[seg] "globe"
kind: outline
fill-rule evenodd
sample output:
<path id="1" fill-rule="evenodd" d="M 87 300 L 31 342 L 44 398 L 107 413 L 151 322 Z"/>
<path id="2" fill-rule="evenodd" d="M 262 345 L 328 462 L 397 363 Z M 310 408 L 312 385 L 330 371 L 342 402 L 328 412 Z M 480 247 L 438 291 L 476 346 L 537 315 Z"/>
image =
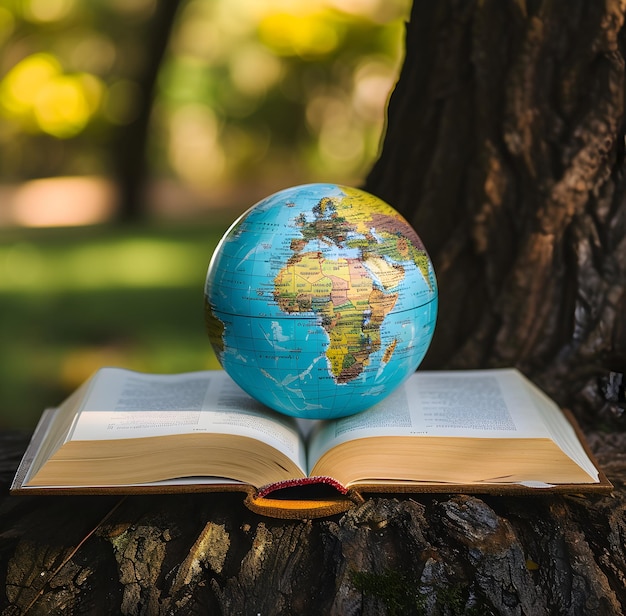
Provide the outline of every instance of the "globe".
<path id="1" fill-rule="evenodd" d="M 350 415 L 371 407 L 393 392 L 420 364 L 433 337 L 439 297 L 432 263 L 418 235 L 403 217 L 387 203 L 362 190 L 341 185 L 316 183 L 288 188 L 263 199 L 240 216 L 225 233 L 211 257 L 206 279 L 204 307 L 209 340 L 223 368 L 241 388 L 260 402 L 281 413 L 307 419 L 328 419 Z"/>

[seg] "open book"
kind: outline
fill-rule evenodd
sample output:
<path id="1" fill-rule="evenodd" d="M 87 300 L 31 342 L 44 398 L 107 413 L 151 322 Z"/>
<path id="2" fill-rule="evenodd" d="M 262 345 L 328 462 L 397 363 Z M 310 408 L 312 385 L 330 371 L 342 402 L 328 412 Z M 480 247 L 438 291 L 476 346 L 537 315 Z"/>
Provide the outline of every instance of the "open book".
<path id="1" fill-rule="evenodd" d="M 459 491 L 479 492 L 608 491 L 612 487 L 595 465 L 575 427 L 557 405 L 515 369 L 442 372 L 418 371 L 382 402 L 361 413 L 336 420 L 314 421 L 300 420 L 278 414 L 250 398 L 221 370 L 168 375 L 144 374 L 118 368 L 102 368 L 57 408 L 44 412 L 12 486 L 13 493 L 124 493 L 221 490 L 247 491 L 246 503 L 254 510 L 281 517 L 311 517 L 344 510 L 368 492 Z"/>

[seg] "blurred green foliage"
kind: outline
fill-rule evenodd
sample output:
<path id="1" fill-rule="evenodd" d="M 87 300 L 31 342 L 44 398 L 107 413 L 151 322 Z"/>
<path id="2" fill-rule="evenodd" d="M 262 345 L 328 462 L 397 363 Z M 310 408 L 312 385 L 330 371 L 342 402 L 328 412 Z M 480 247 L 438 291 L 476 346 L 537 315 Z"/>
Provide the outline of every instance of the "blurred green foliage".
<path id="1" fill-rule="evenodd" d="M 376 155 L 384 121 L 384 105 L 397 75 L 408 0 L 182 0 L 159 77 L 151 121 L 149 160 L 153 174 L 170 176 L 200 189 L 277 174 L 287 177 L 332 180 L 360 179 Z M 5 0 L 0 8 L 0 180 L 80 174 L 104 175 L 110 172 L 115 131 L 133 120 L 139 107 L 141 76 L 147 65 L 146 42 L 157 3 L 162 0 Z"/>
<path id="2" fill-rule="evenodd" d="M 204 329 L 203 302 L 204 279 L 211 254 L 227 225 L 225 221 L 214 221 L 213 226 L 118 228 L 109 226 L 65 229 L 17 229 L 0 231 L 0 428 L 32 428 L 44 407 L 57 404 L 94 371 L 104 365 L 117 365 L 150 372 L 164 372 L 219 368 Z"/>

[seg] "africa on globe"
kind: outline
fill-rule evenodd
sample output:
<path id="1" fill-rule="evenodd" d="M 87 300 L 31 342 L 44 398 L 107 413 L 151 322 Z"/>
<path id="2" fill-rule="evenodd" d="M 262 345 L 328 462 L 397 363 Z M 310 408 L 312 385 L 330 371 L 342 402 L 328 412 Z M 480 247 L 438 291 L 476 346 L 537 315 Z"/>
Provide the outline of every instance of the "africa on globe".
<path id="1" fill-rule="evenodd" d="M 283 414 L 310 419 L 326 419 L 350 415 L 371 407 L 391 393 L 420 365 L 432 338 L 437 315 L 438 295 L 433 265 L 417 233 L 399 213 L 379 198 L 358 189 L 339 185 L 316 183 L 288 188 L 267 197 L 243 213 L 224 235 L 211 258 L 205 283 L 205 315 L 210 342 L 224 370 L 252 397 Z"/>

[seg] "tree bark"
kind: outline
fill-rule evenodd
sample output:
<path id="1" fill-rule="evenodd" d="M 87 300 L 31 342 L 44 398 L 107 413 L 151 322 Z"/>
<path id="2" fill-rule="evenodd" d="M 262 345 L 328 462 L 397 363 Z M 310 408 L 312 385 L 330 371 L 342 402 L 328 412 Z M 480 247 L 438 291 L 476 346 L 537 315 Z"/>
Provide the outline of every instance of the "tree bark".
<path id="1" fill-rule="evenodd" d="M 405 63 L 389 106 L 387 131 L 380 157 L 367 179 L 366 189 L 390 202 L 414 224 L 433 260 L 439 283 L 440 309 L 438 326 L 424 368 L 517 366 L 565 406 L 571 407 L 582 423 L 607 422 L 624 429 L 624 373 L 626 369 L 626 211 L 624 199 L 624 1 L 553 1 L 450 0 L 433 2 L 415 1 L 407 34 Z"/>
<path id="2" fill-rule="evenodd" d="M 97 615 L 213 614 L 314 615 L 451 615 L 472 614 L 517 615 L 586 614 L 618 616 L 626 611 L 626 434 L 591 434 L 590 443 L 617 490 L 612 497 L 540 496 L 527 498 L 430 495 L 407 498 L 375 498 L 342 516 L 312 521 L 281 521 L 259 517 L 244 508 L 241 495 L 186 495 L 143 497 L 7 497 L 6 489 L 26 440 L 5 435 L 0 438 L 0 571 L 5 582 L 0 604 L 2 616 Z"/>

